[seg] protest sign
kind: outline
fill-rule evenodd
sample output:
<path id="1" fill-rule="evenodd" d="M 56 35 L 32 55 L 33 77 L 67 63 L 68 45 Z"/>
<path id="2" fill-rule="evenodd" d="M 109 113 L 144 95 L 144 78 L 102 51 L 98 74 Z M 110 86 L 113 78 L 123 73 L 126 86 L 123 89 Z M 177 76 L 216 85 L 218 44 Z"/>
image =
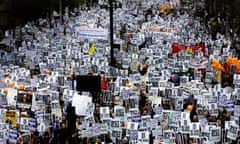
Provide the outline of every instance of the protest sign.
<path id="1" fill-rule="evenodd" d="M 122 120 L 124 120 L 125 112 L 125 108 L 120 106 L 115 106 L 114 109 L 114 118 Z"/>
<path id="2" fill-rule="evenodd" d="M 72 106 L 76 106 L 75 107 L 76 112 L 75 110 L 76 115 L 83 115 L 83 116 L 87 115 L 87 107 L 88 103 L 91 103 L 92 101 L 92 99 L 90 97 L 86 96 L 84 96 L 74 95 L 72 99 Z"/>
<path id="3" fill-rule="evenodd" d="M 13 107 L 17 106 L 16 105 L 17 95 L 17 90 L 12 88 L 8 88 L 7 99 L 8 106 Z"/>
<path id="4" fill-rule="evenodd" d="M 24 117 L 21 117 L 20 124 L 20 131 L 24 132 L 29 131 L 28 122 L 28 118 Z"/>
<path id="5" fill-rule="evenodd" d="M 109 131 L 108 126 L 106 123 L 103 123 L 101 126 L 101 134 L 108 134 Z"/>
<path id="6" fill-rule="evenodd" d="M 198 138 L 200 134 L 200 124 L 197 122 L 192 122 L 190 125 L 190 137 Z"/>
<path id="7" fill-rule="evenodd" d="M 19 108 L 30 109 L 32 104 L 32 92 L 28 91 L 29 92 L 23 91 L 18 91 L 17 100 L 17 108 Z"/>
<path id="8" fill-rule="evenodd" d="M 149 132 L 147 131 L 139 131 L 138 134 L 138 142 L 141 143 L 145 144 L 149 143 Z"/>
<path id="9" fill-rule="evenodd" d="M 13 126 L 16 126 L 17 122 L 17 111 L 15 110 L 7 110 L 6 112 L 5 110 L 4 121 L 4 122 L 9 124 Z"/>
<path id="10" fill-rule="evenodd" d="M 110 117 L 110 112 L 109 107 L 100 107 L 100 117 L 102 120 L 107 119 L 111 118 Z"/>
<path id="11" fill-rule="evenodd" d="M 136 142 L 138 139 L 138 131 L 136 130 L 129 130 L 128 133 L 130 142 Z"/>
<path id="12" fill-rule="evenodd" d="M 5 144 L 8 138 L 8 132 L 9 128 L 7 124 L 1 123 L 0 126 L 1 130 L 0 131 L 0 142 L 4 143 L 5 141 Z"/>
<path id="13" fill-rule="evenodd" d="M 122 129 L 115 129 L 117 130 L 113 130 L 111 133 L 111 137 L 113 138 L 113 142 L 116 143 L 117 140 L 121 140 L 122 138 Z"/>
<path id="14" fill-rule="evenodd" d="M 28 127 L 30 131 L 34 132 L 35 131 L 37 127 L 37 123 L 35 118 L 29 118 L 28 121 Z"/>
<path id="15" fill-rule="evenodd" d="M 14 129 L 10 129 L 9 132 L 8 137 L 9 135 L 9 142 L 12 143 L 17 143 L 18 131 Z"/>
<path id="16" fill-rule="evenodd" d="M 238 126 L 233 124 L 232 123 L 229 127 L 227 135 L 227 139 L 228 138 L 232 140 L 236 140 L 238 135 Z"/>
<path id="17" fill-rule="evenodd" d="M 150 127 L 149 123 L 150 125 L 150 122 L 151 116 L 147 115 L 146 116 L 142 116 L 140 127 L 141 130 L 148 130 Z"/>
<path id="18" fill-rule="evenodd" d="M 95 28 L 91 28 L 75 27 L 75 31 L 77 32 L 77 37 L 78 35 L 79 39 L 87 38 L 92 39 L 107 39 L 107 30 L 105 29 Z"/>
<path id="19" fill-rule="evenodd" d="M 109 90 L 103 90 L 102 92 L 103 102 L 107 104 L 113 103 L 112 102 L 112 92 Z"/>
<path id="20" fill-rule="evenodd" d="M 169 130 L 167 130 L 163 132 L 163 142 L 169 144 L 172 142 L 172 134 L 173 132 Z"/>
<path id="21" fill-rule="evenodd" d="M 213 127 L 212 129 L 211 127 L 210 136 L 209 140 L 212 142 L 220 142 L 221 140 L 221 128 L 219 127 Z"/>

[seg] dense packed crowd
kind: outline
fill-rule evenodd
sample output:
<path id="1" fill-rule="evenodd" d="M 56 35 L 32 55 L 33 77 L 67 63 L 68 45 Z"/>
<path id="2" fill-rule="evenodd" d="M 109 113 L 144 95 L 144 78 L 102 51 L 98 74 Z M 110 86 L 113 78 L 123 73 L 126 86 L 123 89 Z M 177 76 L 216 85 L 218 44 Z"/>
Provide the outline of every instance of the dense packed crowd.
<path id="1" fill-rule="evenodd" d="M 10 31 L 6 31 L 5 43 L 7 47 L 1 50 L 0 85 L 1 91 L 0 126 L 0 143 L 58 144 L 93 143 L 112 143 L 119 144 L 136 143 L 140 144 L 151 143 L 174 143 L 179 144 L 196 143 L 200 144 L 227 143 L 239 143 L 239 121 L 240 111 L 239 96 L 240 64 L 236 50 L 231 49 L 231 40 L 223 34 L 218 33 L 213 37 L 210 31 L 210 26 L 207 20 L 207 14 L 202 3 L 194 3 L 193 10 L 182 10 L 180 1 L 175 0 L 163 1 L 159 0 L 141 1 L 128 0 L 116 3 L 114 11 L 114 66 L 110 66 L 109 21 L 109 10 L 107 5 L 102 1 L 92 7 L 80 7 L 70 11 L 66 7 L 62 22 L 55 18 L 40 19 L 35 22 L 29 23 L 20 29 L 20 34 L 14 39 Z M 199 16 L 194 15 L 196 9 L 203 9 L 203 15 Z"/>

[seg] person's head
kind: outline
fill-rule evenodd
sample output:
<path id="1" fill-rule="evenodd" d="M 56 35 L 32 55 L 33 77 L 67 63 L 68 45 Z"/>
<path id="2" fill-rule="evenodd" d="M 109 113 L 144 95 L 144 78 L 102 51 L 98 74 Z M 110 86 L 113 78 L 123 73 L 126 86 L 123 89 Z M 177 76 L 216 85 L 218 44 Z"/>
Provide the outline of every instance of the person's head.
<path id="1" fill-rule="evenodd" d="M 62 115 L 62 121 L 66 120 L 66 116 L 64 115 Z"/>
<path id="2" fill-rule="evenodd" d="M 218 119 L 217 122 L 217 126 L 221 126 L 222 123 L 220 119 Z"/>
<path id="3" fill-rule="evenodd" d="M 224 109 L 223 108 L 219 108 L 219 113 L 223 113 Z"/>
<path id="4" fill-rule="evenodd" d="M 193 144 L 193 139 L 189 139 L 189 144 Z"/>
<path id="5" fill-rule="evenodd" d="M 97 102 L 95 106 L 96 112 L 100 112 L 100 104 L 98 103 Z"/>
<path id="6" fill-rule="evenodd" d="M 47 130 L 44 134 L 44 137 L 49 137 L 49 132 Z"/>
<path id="7" fill-rule="evenodd" d="M 193 122 L 198 122 L 198 116 L 197 115 L 193 115 Z"/>
<path id="8" fill-rule="evenodd" d="M 127 144 L 128 142 L 128 141 L 127 137 L 124 137 L 123 140 L 123 144 Z"/>
<path id="9" fill-rule="evenodd" d="M 61 123 L 61 128 L 64 128 L 62 129 L 66 128 L 66 127 L 65 123 Z"/>
<path id="10" fill-rule="evenodd" d="M 209 114 L 207 110 L 205 110 L 203 114 L 205 115 L 203 116 L 208 116 Z"/>

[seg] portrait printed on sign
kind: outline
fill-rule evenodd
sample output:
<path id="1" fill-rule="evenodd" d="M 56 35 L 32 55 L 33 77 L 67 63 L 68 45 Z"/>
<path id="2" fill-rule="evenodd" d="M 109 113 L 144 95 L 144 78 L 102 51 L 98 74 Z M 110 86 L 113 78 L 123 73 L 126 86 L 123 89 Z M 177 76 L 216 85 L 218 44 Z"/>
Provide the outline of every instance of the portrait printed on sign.
<path id="1" fill-rule="evenodd" d="M 30 109 L 32 104 L 32 92 L 30 91 L 19 91 L 17 97 L 17 108 L 26 109 Z"/>

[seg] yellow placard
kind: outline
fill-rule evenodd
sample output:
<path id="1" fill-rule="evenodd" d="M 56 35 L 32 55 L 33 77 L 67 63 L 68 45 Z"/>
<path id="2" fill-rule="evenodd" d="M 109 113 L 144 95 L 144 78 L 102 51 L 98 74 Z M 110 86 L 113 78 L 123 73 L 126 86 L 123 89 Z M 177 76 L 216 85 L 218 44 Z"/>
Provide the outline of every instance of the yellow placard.
<path id="1" fill-rule="evenodd" d="M 93 55 L 94 51 L 95 51 L 95 47 L 94 43 L 92 43 L 90 48 L 89 49 L 88 53 L 90 56 Z"/>
<path id="2" fill-rule="evenodd" d="M 20 116 L 22 118 L 29 118 L 28 114 L 24 113 L 21 113 Z"/>
<path id="3" fill-rule="evenodd" d="M 13 125 L 11 126 L 16 126 L 17 120 L 17 112 L 14 110 L 7 110 L 4 115 L 4 121 L 5 123 L 9 123 Z"/>

